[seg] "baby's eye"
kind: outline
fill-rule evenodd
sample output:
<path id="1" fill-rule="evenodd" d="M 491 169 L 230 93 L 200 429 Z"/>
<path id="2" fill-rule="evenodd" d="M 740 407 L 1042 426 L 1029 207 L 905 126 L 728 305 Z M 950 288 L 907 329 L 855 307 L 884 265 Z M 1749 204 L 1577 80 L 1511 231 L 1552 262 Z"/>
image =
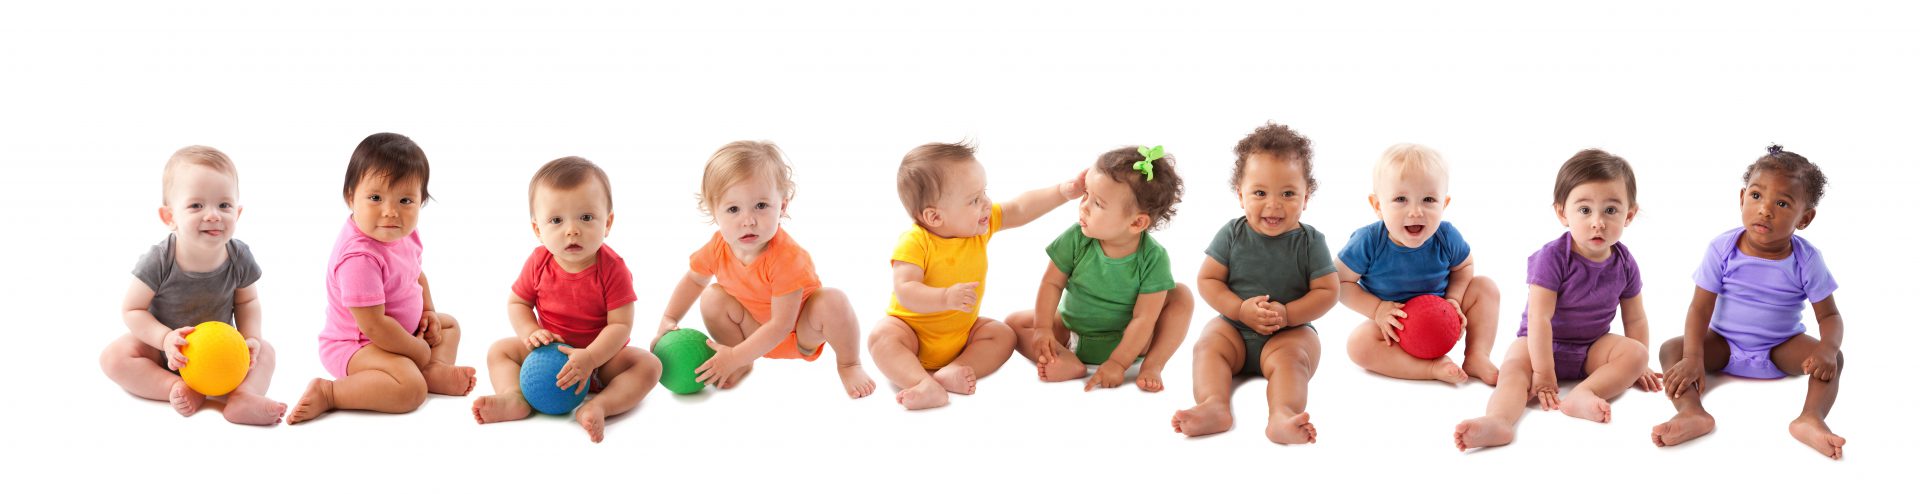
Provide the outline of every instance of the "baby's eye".
<path id="1" fill-rule="evenodd" d="M 1790 206 L 1788 202 L 1784 201 L 1776 201 L 1776 206 L 1782 208 L 1787 208 Z"/>
<path id="2" fill-rule="evenodd" d="M 559 217 L 553 217 L 548 220 L 548 224 L 554 225 L 558 225 L 562 223 L 562 219 Z"/>
<path id="3" fill-rule="evenodd" d="M 1428 196 L 1422 199 L 1423 203 L 1431 204 L 1439 202 L 1437 198 Z"/>
<path id="4" fill-rule="evenodd" d="M 368 200 L 374 202 L 380 202 L 382 198 L 377 193 L 372 195 L 368 196 Z"/>
<path id="5" fill-rule="evenodd" d="M 1751 192 L 1747 195 L 1752 199 L 1756 199 L 1756 200 L 1760 198 L 1760 194 L 1756 192 Z"/>
<path id="6" fill-rule="evenodd" d="M 190 203 L 187 207 L 188 209 L 193 210 L 200 209 L 203 205 L 200 203 Z"/>
<path id="7" fill-rule="evenodd" d="M 755 204 L 755 209 L 763 210 L 770 208 L 770 204 L 765 202 L 760 202 Z"/>
<path id="8" fill-rule="evenodd" d="M 1405 203 L 1409 200 L 1404 196 L 1397 196 L 1392 199 L 1392 202 L 1397 203 Z"/>
<path id="9" fill-rule="evenodd" d="M 1618 214 L 1619 210 L 1617 207 L 1607 207 L 1604 212 L 1609 215 L 1613 215 Z"/>
<path id="10" fill-rule="evenodd" d="M 1256 190 L 1251 194 L 1256 197 L 1261 197 L 1263 198 L 1267 196 L 1267 192 L 1263 190 Z"/>
<path id="11" fill-rule="evenodd" d="M 730 206 L 724 211 L 730 214 L 738 213 L 741 209 L 737 206 Z"/>
<path id="12" fill-rule="evenodd" d="M 232 209 L 232 204 L 223 202 L 218 205 L 218 208 L 223 210 Z"/>
<path id="13" fill-rule="evenodd" d="M 578 218 L 584 222 L 590 222 L 594 220 L 594 216 L 591 214 L 583 214 Z"/>
<path id="14" fill-rule="evenodd" d="M 1280 194 L 1286 198 L 1293 198 L 1298 194 L 1294 191 L 1288 191 L 1284 191 Z"/>
<path id="15" fill-rule="evenodd" d="M 975 198 L 970 200 L 968 204 L 971 205 L 976 205 L 980 202 L 978 198 Z"/>
<path id="16" fill-rule="evenodd" d="M 415 203 L 414 199 L 409 197 L 404 197 L 400 199 L 400 203 L 404 205 L 410 205 Z"/>
<path id="17" fill-rule="evenodd" d="M 1584 215 L 1591 214 L 1592 211 L 1590 207 L 1582 206 L 1577 209 L 1580 214 Z"/>

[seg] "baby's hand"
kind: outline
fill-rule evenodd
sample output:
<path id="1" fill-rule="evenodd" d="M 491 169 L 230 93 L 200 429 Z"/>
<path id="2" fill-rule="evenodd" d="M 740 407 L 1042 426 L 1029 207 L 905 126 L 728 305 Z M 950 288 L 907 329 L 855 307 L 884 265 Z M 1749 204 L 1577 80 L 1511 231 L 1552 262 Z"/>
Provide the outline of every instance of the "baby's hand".
<path id="1" fill-rule="evenodd" d="M 1645 391 L 1658 391 L 1662 389 L 1661 379 L 1663 377 L 1661 373 L 1648 369 L 1643 371 L 1636 384 L 1641 389 Z"/>
<path id="2" fill-rule="evenodd" d="M 1084 169 L 1077 173 L 1075 178 L 1060 185 L 1060 192 L 1066 200 L 1071 200 L 1079 198 L 1085 194 L 1086 188 L 1085 182 L 1087 173 L 1091 169 Z"/>
<path id="3" fill-rule="evenodd" d="M 1839 353 L 1838 349 L 1822 342 L 1810 356 L 1803 362 L 1802 369 L 1804 373 L 1811 377 L 1824 381 L 1831 381 L 1839 372 Z"/>
<path id="4" fill-rule="evenodd" d="M 1456 312 L 1460 320 L 1460 326 L 1463 332 L 1467 324 L 1467 319 L 1461 304 L 1457 299 L 1448 298 L 1444 299 L 1451 304 L 1456 310 Z"/>
<path id="5" fill-rule="evenodd" d="M 1269 308 L 1272 304 L 1268 302 L 1270 296 L 1260 295 L 1243 300 L 1236 316 L 1239 321 L 1261 334 L 1269 334 L 1278 329 L 1280 314 Z"/>
<path id="6" fill-rule="evenodd" d="M 1124 376 L 1127 366 L 1126 364 L 1114 365 L 1115 360 L 1111 359 L 1106 363 L 1102 364 L 1087 380 L 1084 390 L 1089 391 L 1099 388 L 1111 388 L 1119 386 L 1125 380 Z"/>
<path id="7" fill-rule="evenodd" d="M 977 301 L 978 296 L 975 290 L 981 284 L 977 282 L 968 282 L 953 285 L 946 288 L 943 294 L 943 301 L 947 310 L 955 310 L 963 312 L 971 312 Z"/>
<path id="8" fill-rule="evenodd" d="M 697 382 L 725 388 L 731 384 L 722 380 L 733 376 L 737 369 L 745 364 L 737 361 L 739 353 L 732 347 L 718 343 L 712 340 L 706 340 L 707 345 L 715 351 L 714 355 L 701 365 L 695 369 Z"/>
<path id="9" fill-rule="evenodd" d="M 194 327 L 189 326 L 175 329 L 163 337 L 162 347 L 166 355 L 168 369 L 177 371 L 188 362 L 181 350 L 187 343 L 185 337 L 195 331 Z"/>
<path id="10" fill-rule="evenodd" d="M 1036 341 L 1035 356 L 1037 364 L 1041 366 L 1050 365 L 1058 356 L 1056 348 L 1057 341 L 1053 335 L 1048 331 L 1037 336 L 1038 340 Z M 1036 326 L 1039 327 L 1050 327 L 1052 321 L 1045 321 L 1046 326 Z"/>
<path id="11" fill-rule="evenodd" d="M 1402 310 L 1403 304 L 1382 300 L 1377 306 L 1372 318 L 1383 335 L 1383 344 L 1390 345 L 1398 341 L 1397 331 L 1403 328 L 1399 318 L 1407 317 L 1406 313 Z"/>
<path id="12" fill-rule="evenodd" d="M 258 363 L 258 351 L 260 347 L 260 342 L 254 338 L 245 338 L 245 343 L 248 348 L 249 353 L 248 370 L 251 371 L 255 363 Z"/>
<path id="13" fill-rule="evenodd" d="M 1666 393 L 1670 399 L 1676 399 L 1686 391 L 1699 391 L 1704 370 L 1703 366 L 1697 359 L 1689 358 L 1683 358 L 1668 369 L 1664 376 Z"/>
<path id="14" fill-rule="evenodd" d="M 561 389 L 566 390 L 578 387 L 572 391 L 577 395 L 585 393 L 591 381 L 591 374 L 596 367 L 589 352 L 584 349 L 561 346 L 556 349 L 569 357 L 556 376 L 556 385 Z"/>
<path id="15" fill-rule="evenodd" d="M 421 319 L 417 327 L 421 338 L 427 342 L 430 347 L 437 347 L 441 344 L 440 323 L 435 312 L 431 310 L 423 310 L 421 314 Z"/>
<path id="16" fill-rule="evenodd" d="M 1557 376 L 1552 368 L 1546 369 L 1535 369 L 1532 378 L 1532 384 L 1529 393 L 1539 400 L 1543 411 L 1551 411 L 1559 409 Z"/>
<path id="17" fill-rule="evenodd" d="M 527 350 L 532 350 L 561 340 L 556 335 L 544 329 L 537 329 L 532 332 L 523 340 L 523 344 Z"/>

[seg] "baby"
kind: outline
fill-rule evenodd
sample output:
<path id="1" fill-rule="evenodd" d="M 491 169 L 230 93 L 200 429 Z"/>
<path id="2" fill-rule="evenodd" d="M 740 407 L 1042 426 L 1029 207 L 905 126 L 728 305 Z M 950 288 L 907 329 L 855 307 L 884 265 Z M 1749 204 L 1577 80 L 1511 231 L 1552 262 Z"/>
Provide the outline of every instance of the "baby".
<path id="1" fill-rule="evenodd" d="M 412 140 L 399 134 L 381 133 L 364 138 L 350 158 L 342 192 L 351 214 L 339 232 L 326 273 L 328 311 L 324 327 L 318 339 L 320 363 L 337 381 L 314 378 L 287 420 L 290 425 L 311 420 L 333 409 L 354 409 L 403 414 L 419 408 L 429 394 L 467 395 L 475 384 L 475 368 L 454 365 L 461 333 L 454 317 L 435 312 L 426 275 L 421 270 L 422 243 L 416 229 L 421 208 L 428 199 L 429 166 L 425 154 Z"/>
<path id="2" fill-rule="evenodd" d="M 1637 187 L 1631 167 L 1625 160 L 1595 148 L 1581 151 L 1563 164 L 1554 185 L 1554 212 L 1567 231 L 1528 258 L 1528 303 L 1522 314 L 1520 331 L 1502 366 L 1500 379 L 1482 417 L 1461 422 L 1455 427 L 1454 442 L 1459 450 L 1508 444 L 1529 399 L 1539 399 L 1543 410 L 1559 410 L 1567 415 L 1603 423 L 1611 421 L 1610 400 L 1636 384 L 1649 391 L 1659 389 L 1659 375 L 1647 368 L 1648 325 L 1641 295 L 1640 269 L 1620 238 L 1637 214 Z M 1558 396 L 1560 379 L 1582 380 L 1565 398 Z M 1625 336 L 1608 333 L 1617 311 L 1622 316 Z"/>
<path id="3" fill-rule="evenodd" d="M 870 335 L 868 345 L 881 371 L 900 390 L 895 400 L 909 410 L 946 406 L 949 393 L 972 394 L 976 379 L 995 372 L 1012 354 L 1017 338 L 1008 324 L 977 316 L 987 270 L 986 245 L 1001 230 L 1020 226 L 1085 193 L 1085 170 L 1072 180 L 1023 193 L 1008 204 L 994 203 L 987 197 L 985 170 L 968 144 L 930 143 L 911 150 L 903 160 L 898 173 L 899 197 L 915 225 L 901 236 L 892 255 L 894 303 Z"/>
<path id="4" fill-rule="evenodd" d="M 720 228 L 704 246 L 690 256 L 689 269 L 670 297 L 654 340 L 675 329 L 696 298 L 701 302 L 701 316 L 712 336 L 715 355 L 696 369 L 696 380 L 728 389 L 737 384 L 758 357 L 816 360 L 829 344 L 835 352 L 839 377 L 846 395 L 855 399 L 870 395 L 875 385 L 859 362 L 858 324 L 850 301 L 842 291 L 822 286 L 809 254 L 780 226 L 795 192 L 791 169 L 777 145 L 763 141 L 735 141 L 715 152 L 706 165 L 700 197 L 701 210 Z"/>
<path id="5" fill-rule="evenodd" d="M 226 395 L 223 416 L 232 423 L 267 426 L 278 423 L 288 407 L 265 396 L 275 365 L 275 351 L 261 337 L 261 310 L 254 284 L 262 274 L 248 246 L 232 236 L 243 209 L 238 203 L 238 170 L 226 154 L 207 146 L 189 146 L 176 151 L 164 166 L 159 219 L 172 231 L 167 238 L 151 247 L 134 266 L 133 280 L 123 301 L 123 319 L 129 331 L 104 348 L 99 362 L 107 376 L 126 391 L 148 400 L 167 401 L 183 416 L 195 413 L 207 398 L 187 386 L 176 372 L 189 361 L 181 354 L 186 338 L 200 322 L 219 321 L 236 326 L 249 348 L 251 367 L 240 386 Z"/>
<path id="6" fill-rule="evenodd" d="M 1448 193 L 1448 166 L 1438 153 L 1421 145 L 1402 144 L 1389 147 L 1374 167 L 1374 192 L 1368 199 L 1379 221 L 1355 231 L 1335 261 L 1341 283 L 1340 298 L 1342 304 L 1369 319 L 1353 331 L 1347 345 L 1349 357 L 1366 370 L 1401 379 L 1430 379 L 1459 384 L 1474 376 L 1493 386 L 1499 372 L 1489 359 L 1498 310 L 1498 290 L 1491 278 L 1474 276 L 1470 247 L 1453 225 L 1440 219 L 1451 199 Z M 1399 339 L 1404 303 L 1417 295 L 1441 295 L 1457 309 L 1467 342 L 1463 369 L 1446 356 L 1420 360 L 1394 345 Z"/>
<path id="7" fill-rule="evenodd" d="M 498 340 L 487 352 L 490 380 L 496 394 L 475 399 L 471 410 L 476 421 L 483 424 L 527 418 L 533 410 L 520 391 L 520 366 L 534 348 L 565 342 L 558 350 L 569 357 L 556 376 L 556 386 L 570 391 L 599 393 L 578 407 L 574 417 L 595 443 L 603 439 L 606 418 L 634 409 L 659 380 L 662 365 L 647 351 L 627 345 L 633 322 L 633 302 L 637 299 L 625 261 L 603 242 L 614 221 L 610 182 L 602 169 L 584 158 L 567 157 L 548 162 L 537 171 L 529 185 L 529 210 L 532 229 L 541 245 L 530 254 L 513 286 L 506 308 L 515 336 Z"/>
<path id="8" fill-rule="evenodd" d="M 1188 331 L 1194 303 L 1189 288 L 1175 283 L 1166 251 L 1147 231 L 1162 227 L 1173 215 L 1183 189 L 1181 180 L 1174 170 L 1173 156 L 1163 154 L 1162 147 L 1117 148 L 1100 156 L 1086 177 L 1086 194 L 1081 198 L 1078 223 L 1067 228 L 1046 250 L 1050 260 L 1034 308 L 1009 315 L 1006 321 L 1021 341 L 1018 350 L 1036 364 L 1041 381 L 1056 382 L 1087 376 L 1087 364 L 1100 366 L 1083 389 L 1110 388 L 1122 384 L 1125 372 L 1137 360 L 1142 361 L 1135 385 L 1149 393 L 1165 389 L 1160 374 Z M 1071 337 L 1077 340 L 1073 347 L 1062 345 Z M 1074 358 L 1059 358 L 1070 352 Z"/>
<path id="9" fill-rule="evenodd" d="M 1809 375 L 1808 390 L 1801 414 L 1789 424 L 1790 435 L 1825 456 L 1840 460 L 1846 439 L 1831 432 L 1825 420 L 1836 399 L 1844 359 L 1840 349 L 1844 325 L 1833 296 L 1837 286 L 1818 249 L 1793 232 L 1810 226 L 1827 181 L 1820 168 L 1801 155 L 1772 146 L 1766 155 L 1747 167 L 1739 197 L 1743 224 L 1714 238 L 1694 276 L 1696 287 L 1682 336 L 1665 341 L 1661 350 L 1667 392 L 1679 413 L 1652 430 L 1652 439 L 1657 446 L 1674 446 L 1713 431 L 1715 421 L 1700 404 L 1707 371 L 1757 379 L 1772 379 L 1793 375 Z M 1801 318 L 1803 308 L 1810 302 L 1821 337 L 1808 336 Z"/>
<path id="10" fill-rule="evenodd" d="M 1301 221 L 1301 215 L 1319 182 L 1313 177 L 1311 141 L 1288 127 L 1268 122 L 1242 139 L 1235 147 L 1236 160 L 1230 182 L 1244 213 L 1221 227 L 1206 251 L 1198 282 L 1201 297 L 1221 316 L 1209 320 L 1193 354 L 1194 407 L 1174 413 L 1173 430 L 1192 437 L 1228 431 L 1234 423 L 1230 404 L 1234 377 L 1258 375 L 1267 377 L 1268 440 L 1280 444 L 1315 443 L 1318 433 L 1307 412 L 1308 382 L 1315 374 L 1320 356 L 1320 342 L 1312 322 L 1332 309 L 1341 286 L 1323 234 Z"/>

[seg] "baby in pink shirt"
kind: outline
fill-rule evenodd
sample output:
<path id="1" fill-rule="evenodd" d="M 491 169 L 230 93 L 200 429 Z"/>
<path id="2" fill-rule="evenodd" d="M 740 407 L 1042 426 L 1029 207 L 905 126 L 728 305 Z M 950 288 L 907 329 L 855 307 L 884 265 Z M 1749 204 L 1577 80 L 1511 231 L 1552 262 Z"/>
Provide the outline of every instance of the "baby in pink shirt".
<path id="1" fill-rule="evenodd" d="M 326 275 L 328 302 L 327 322 L 318 339 L 321 364 L 338 380 L 314 379 L 286 420 L 290 425 L 307 421 L 333 409 L 353 409 L 397 413 L 411 412 L 423 403 L 427 394 L 466 395 L 475 385 L 475 368 L 454 366 L 460 334 L 455 318 L 435 312 L 426 276 L 421 269 L 422 244 L 416 231 L 419 210 L 427 198 L 429 167 L 423 151 L 411 140 L 399 134 L 379 133 L 363 139 L 351 157 L 342 194 L 353 212 L 336 241 Z"/>

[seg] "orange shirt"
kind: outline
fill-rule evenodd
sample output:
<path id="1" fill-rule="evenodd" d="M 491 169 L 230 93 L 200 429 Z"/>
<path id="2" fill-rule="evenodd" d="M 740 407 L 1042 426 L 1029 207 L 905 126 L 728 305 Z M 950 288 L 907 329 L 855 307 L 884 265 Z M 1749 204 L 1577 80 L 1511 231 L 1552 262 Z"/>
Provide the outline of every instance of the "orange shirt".
<path id="1" fill-rule="evenodd" d="M 704 276 L 713 276 L 716 283 L 745 307 L 756 322 L 764 324 L 772 317 L 772 301 L 775 297 L 801 290 L 803 301 L 821 286 L 810 257 L 782 228 L 771 238 L 758 256 L 750 263 L 742 263 L 718 232 L 700 249 L 690 256 L 690 270 Z"/>

